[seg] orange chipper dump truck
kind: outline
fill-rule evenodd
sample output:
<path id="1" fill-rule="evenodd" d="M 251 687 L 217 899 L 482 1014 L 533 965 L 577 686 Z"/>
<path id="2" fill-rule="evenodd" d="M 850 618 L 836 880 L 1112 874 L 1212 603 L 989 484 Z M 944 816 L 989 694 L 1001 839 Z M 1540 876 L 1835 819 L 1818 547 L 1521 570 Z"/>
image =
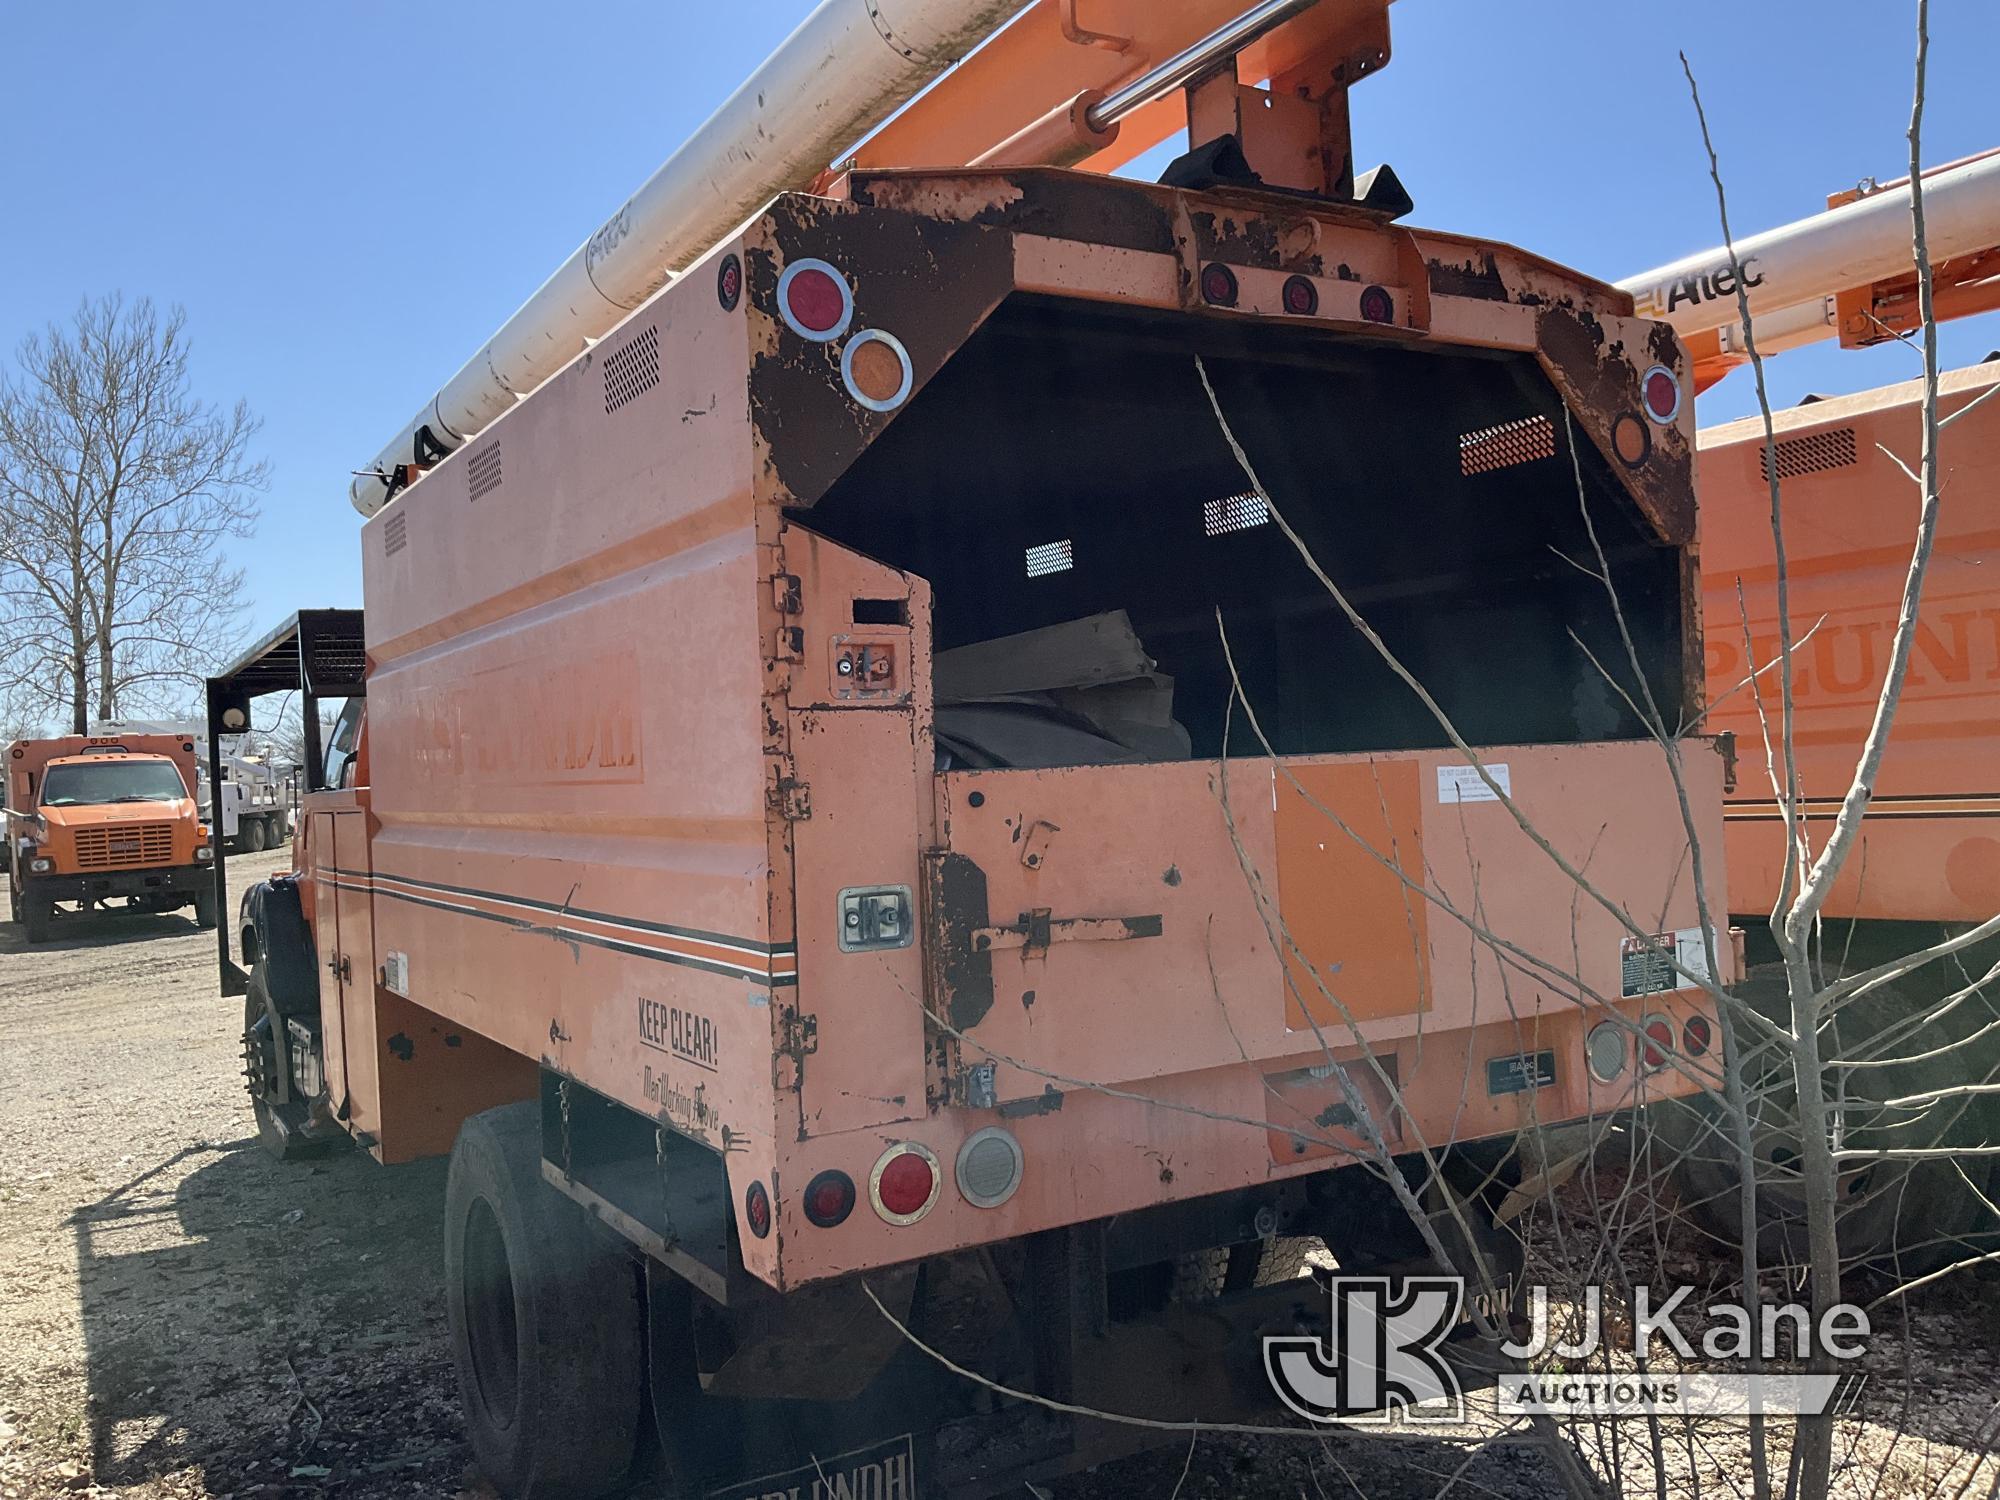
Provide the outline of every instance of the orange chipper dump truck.
<path id="1" fill-rule="evenodd" d="M 68 904 L 85 913 L 122 899 L 126 910 L 161 913 L 192 905 L 202 928 L 216 925 L 216 892 L 211 873 L 213 850 L 195 802 L 197 763 L 194 744 L 178 735 L 138 734 L 98 737 L 78 735 L 17 741 L 6 752 L 7 840 L 11 914 L 33 944 L 48 940 L 52 921 Z"/>
<path id="2" fill-rule="evenodd" d="M 1698 435 L 1702 575 L 1711 730 L 1734 733 L 1743 749 L 1740 781 L 1726 810 L 1730 908 L 1745 931 L 1751 968 L 1744 994 L 1783 1022 L 1788 1004 L 1768 920 L 1782 887 L 1787 846 L 1779 792 L 1766 768 L 1758 701 L 1776 737 L 1780 708 L 1777 571 L 1770 516 L 1772 471 L 1781 487 L 1795 653 L 1796 746 L 1808 840 L 1821 847 L 1855 772 L 1890 660 L 1921 494 L 1901 465 L 1920 465 L 1923 382 L 1913 381 L 1851 395 L 1814 399 L 1775 414 L 1770 450 L 1761 416 L 1710 426 Z M 1903 956 L 2000 914 L 2000 399 L 2000 357 L 1940 377 L 1942 506 L 1900 707 L 1854 856 L 1827 898 L 1822 949 L 1830 969 L 1859 971 Z M 1868 1064 L 1842 1072 L 1832 1114 L 1846 1143 L 1925 1149 L 1990 1144 L 2000 1123 L 1992 1097 L 1974 1093 L 1920 1106 L 1889 1104 L 1958 1085 L 1990 1083 L 2000 1070 L 1993 988 L 1944 1004 L 2000 960 L 2000 942 L 1987 942 L 1880 989 L 1842 1011 L 1838 1054 Z M 1832 194 L 1826 212 L 1737 243 L 1758 348 L 1765 355 L 1831 338 L 1850 348 L 1913 336 L 1919 325 L 1907 178 Z M 1896 1259 L 1905 1272 L 1993 1246 L 1991 1159 L 1970 1153 L 1961 1160 L 1874 1164 L 1843 1179 L 1842 1249 L 1853 1258 Z M 1924 190 L 1940 321 L 2000 309 L 2000 149 L 1925 171 Z M 1621 283 L 1684 334 L 1701 390 L 1749 362 L 1727 249 L 1714 249 Z M 1794 1169 L 1796 1124 L 1780 1082 L 1756 1126 L 1762 1232 L 1774 1254 L 1797 1249 L 1804 1202 Z M 1711 1131 L 1695 1131 L 1679 1161 L 1686 1201 L 1732 1244 L 1741 1233 L 1736 1159 Z M 1778 1060 L 1751 1057 L 1752 1075 Z"/>
<path id="3" fill-rule="evenodd" d="M 973 161 L 951 95 L 1014 69 L 986 136 L 1031 160 L 904 171 L 864 164 L 769 198 L 505 414 L 464 439 L 448 387 L 402 457 L 362 480 L 365 640 L 353 615 L 302 616 L 210 684 L 210 725 L 241 729 L 266 691 L 350 699 L 302 809 L 299 873 L 248 892 L 224 986 L 243 995 L 253 1097 L 266 1140 L 287 1153 L 345 1133 L 386 1164 L 448 1151 L 447 1302 L 473 1451 L 506 1494 L 595 1493 L 621 1481 L 649 1424 L 671 1477 L 690 1493 L 992 1494 L 1162 1438 L 1008 1398 L 941 1370 L 902 1328 L 1000 1387 L 1150 1418 L 1210 1421 L 1277 1410 L 1257 1334 L 1327 1326 L 1326 1297 L 1274 1276 L 1281 1236 L 1323 1236 L 1348 1270 L 1407 1268 L 1425 1253 L 1367 1157 L 1496 1140 L 1695 1088 L 1715 1034 L 1708 997 L 1656 956 L 1698 924 L 1684 829 L 1658 748 L 1572 638 L 1624 660 L 1604 589 L 1558 555 L 1589 556 L 1585 506 L 1617 574 L 1640 667 L 1670 721 L 1694 711 L 1701 683 L 1687 377 L 1677 339 L 1613 289 L 1498 243 L 1407 228 L 1393 173 L 1351 173 L 1344 87 L 1388 56 L 1383 5 L 1261 7 L 1264 30 L 1233 30 L 1233 5 L 1126 7 L 1125 52 L 1074 32 L 1075 7 L 1043 3 L 898 119 L 912 160 Z M 1212 412 L 1201 369 L 1284 517 L 1444 705 L 1527 816 L 1646 927 L 1639 936 L 1574 890 L 1334 606 L 1246 478 Z M 1066 169 L 1090 80 L 1123 78 L 1193 123 L 1193 148 L 1159 186 Z M 786 108 L 785 68 L 905 67 L 857 5 L 825 5 L 724 111 Z M 1687 756 L 1698 833 L 1719 850 L 1727 755 Z M 649 216 L 642 194 L 597 238 L 592 285 Z M 1188 1265 L 1216 1271 L 1200 1307 L 1174 1295 Z M 1486 944 L 1425 891 L 1520 947 Z M 1238 84 L 1243 76 L 1309 79 L 1270 95 Z M 1411 1166 L 1426 1203 L 1449 1190 Z"/>

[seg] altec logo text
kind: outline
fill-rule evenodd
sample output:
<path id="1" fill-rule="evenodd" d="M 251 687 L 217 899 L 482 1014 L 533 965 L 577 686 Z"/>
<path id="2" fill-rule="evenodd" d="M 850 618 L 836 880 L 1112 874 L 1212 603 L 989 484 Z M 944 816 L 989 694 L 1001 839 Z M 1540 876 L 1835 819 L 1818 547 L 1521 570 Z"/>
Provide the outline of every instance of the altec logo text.
<path id="1" fill-rule="evenodd" d="M 1750 1370 L 1750 1362 L 1852 1361 L 1862 1356 L 1871 1325 L 1863 1308 L 1837 1304 L 1816 1320 L 1796 1302 L 1763 1306 L 1756 1317 L 1740 1306 L 1721 1302 L 1702 1307 L 1695 1338 L 1681 1324 L 1695 1291 L 1683 1286 L 1663 1296 L 1643 1285 L 1633 1290 L 1630 1348 L 1614 1350 L 1605 1339 L 1601 1288 L 1589 1287 L 1563 1320 L 1575 1336 L 1565 1338 L 1555 1330 L 1548 1287 L 1529 1288 L 1530 1330 L 1526 1340 L 1502 1342 L 1499 1352 L 1522 1367 L 1497 1382 L 1501 1413 L 1593 1416 L 1815 1414 L 1846 1408 L 1860 1392 L 1859 1374 Z M 1275 1335 L 1264 1340 L 1265 1366 L 1275 1392 L 1288 1408 L 1311 1421 L 1462 1422 L 1465 1400 L 1456 1374 L 1443 1355 L 1448 1339 L 1465 1323 L 1466 1285 L 1460 1277 L 1334 1277 L 1330 1283 L 1330 1337 Z M 1605 1370 L 1574 1373 L 1574 1361 L 1601 1359 Z M 1537 1370 L 1551 1355 L 1568 1367 L 1554 1374 Z M 1646 1364 L 1644 1375 L 1613 1367 Z M 1658 1367 L 1696 1362 L 1700 1370 Z"/>
<path id="2" fill-rule="evenodd" d="M 1656 319 L 1667 317 L 1685 304 L 1698 304 L 1735 297 L 1739 289 L 1738 267 L 1725 262 L 1707 271 L 1653 287 L 1635 297 L 1635 310 L 1639 316 Z M 1763 272 L 1754 270 L 1758 257 L 1752 256 L 1740 260 L 1740 288 L 1746 291 L 1760 286 L 1764 280 Z"/>

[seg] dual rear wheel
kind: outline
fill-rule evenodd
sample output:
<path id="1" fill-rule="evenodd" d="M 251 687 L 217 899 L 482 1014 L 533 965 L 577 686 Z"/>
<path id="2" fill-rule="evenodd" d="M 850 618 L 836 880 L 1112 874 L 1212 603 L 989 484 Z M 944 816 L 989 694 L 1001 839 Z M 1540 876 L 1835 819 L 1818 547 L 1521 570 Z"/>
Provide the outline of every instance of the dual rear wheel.
<path id="1" fill-rule="evenodd" d="M 480 1113 L 465 1121 L 452 1152 L 446 1195 L 446 1289 L 448 1322 L 470 1444 L 478 1462 L 500 1491 L 514 1500 L 583 1500 L 615 1489 L 631 1470 L 638 1450 L 646 1385 L 640 1270 L 623 1246 L 595 1228 L 580 1207 L 542 1182 L 539 1109 L 532 1101 Z"/>

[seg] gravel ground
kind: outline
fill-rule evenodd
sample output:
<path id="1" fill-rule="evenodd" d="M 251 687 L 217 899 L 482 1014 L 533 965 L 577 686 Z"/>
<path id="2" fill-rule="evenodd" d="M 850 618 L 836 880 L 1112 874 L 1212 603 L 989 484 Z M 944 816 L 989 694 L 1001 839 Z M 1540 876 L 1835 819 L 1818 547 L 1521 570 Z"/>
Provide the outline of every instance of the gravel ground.
<path id="1" fill-rule="evenodd" d="M 43 948 L 27 949 L 17 927 L 0 924 L 0 1496 L 235 1497 L 239 1496 L 492 1497 L 462 1445 L 440 1293 L 442 1162 L 385 1169 L 354 1153 L 309 1166 L 281 1166 L 258 1151 L 239 1073 L 237 1004 L 215 994 L 213 937 L 179 915 L 80 921 Z M 1994 1283 L 1962 1277 L 1912 1300 L 1908 1325 L 1892 1321 L 1877 1340 L 1865 1419 L 1843 1427 L 1842 1492 L 1880 1497 L 1993 1493 L 2000 1477 L 1990 1461 L 1974 1475 L 2000 1386 L 2000 1313 Z M 1434 1495 L 1454 1481 L 1461 1494 L 1537 1500 L 1554 1493 L 1554 1473 L 1537 1449 L 1479 1425 L 1423 1437 L 1342 1434 L 1306 1442 L 1210 1436 L 1066 1481 L 1055 1499 L 1354 1496 L 1385 1500 Z M 1669 1489 L 1682 1494 L 1748 1492 L 1740 1429 L 1706 1433 L 1699 1451 L 1668 1454 Z M 232 858 L 232 887 L 279 867 L 284 854 Z"/>

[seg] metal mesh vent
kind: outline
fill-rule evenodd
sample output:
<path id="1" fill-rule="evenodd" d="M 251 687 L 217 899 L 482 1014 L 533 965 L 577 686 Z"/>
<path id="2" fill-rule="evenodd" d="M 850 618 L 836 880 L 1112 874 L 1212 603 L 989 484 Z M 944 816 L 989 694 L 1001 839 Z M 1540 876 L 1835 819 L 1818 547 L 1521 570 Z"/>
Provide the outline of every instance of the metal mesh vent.
<path id="1" fill-rule="evenodd" d="M 659 380 L 659 347 L 657 327 L 648 327 L 604 360 L 605 412 L 609 414 L 655 387 Z"/>
<path id="2" fill-rule="evenodd" d="M 1063 539 L 1028 547 L 1025 552 L 1026 576 L 1031 579 L 1071 570 L 1074 564 L 1072 539 Z"/>
<path id="3" fill-rule="evenodd" d="M 1777 475 L 1781 480 L 1854 465 L 1857 461 L 1857 437 L 1853 427 L 1843 427 L 1780 440 L 1775 445 Z M 1771 478 L 1771 455 L 1770 450 L 1759 448 L 1760 471 L 1766 484 Z"/>
<path id="4" fill-rule="evenodd" d="M 406 513 L 399 509 L 392 512 L 385 522 L 382 535 L 384 556 L 392 556 L 404 549 L 407 543 Z"/>
<path id="5" fill-rule="evenodd" d="M 1462 474 L 1469 476 L 1491 472 L 1555 456 L 1556 448 L 1553 427 L 1547 416 L 1535 415 L 1464 433 L 1459 438 Z"/>
<path id="6" fill-rule="evenodd" d="M 500 446 L 497 441 L 469 456 L 466 465 L 469 499 L 475 502 L 502 484 L 502 467 Z"/>
<path id="7" fill-rule="evenodd" d="M 1269 507 L 1264 497 L 1254 492 L 1247 492 L 1205 502 L 1203 506 L 1204 532 L 1211 538 L 1264 525 L 1270 521 Z"/>

